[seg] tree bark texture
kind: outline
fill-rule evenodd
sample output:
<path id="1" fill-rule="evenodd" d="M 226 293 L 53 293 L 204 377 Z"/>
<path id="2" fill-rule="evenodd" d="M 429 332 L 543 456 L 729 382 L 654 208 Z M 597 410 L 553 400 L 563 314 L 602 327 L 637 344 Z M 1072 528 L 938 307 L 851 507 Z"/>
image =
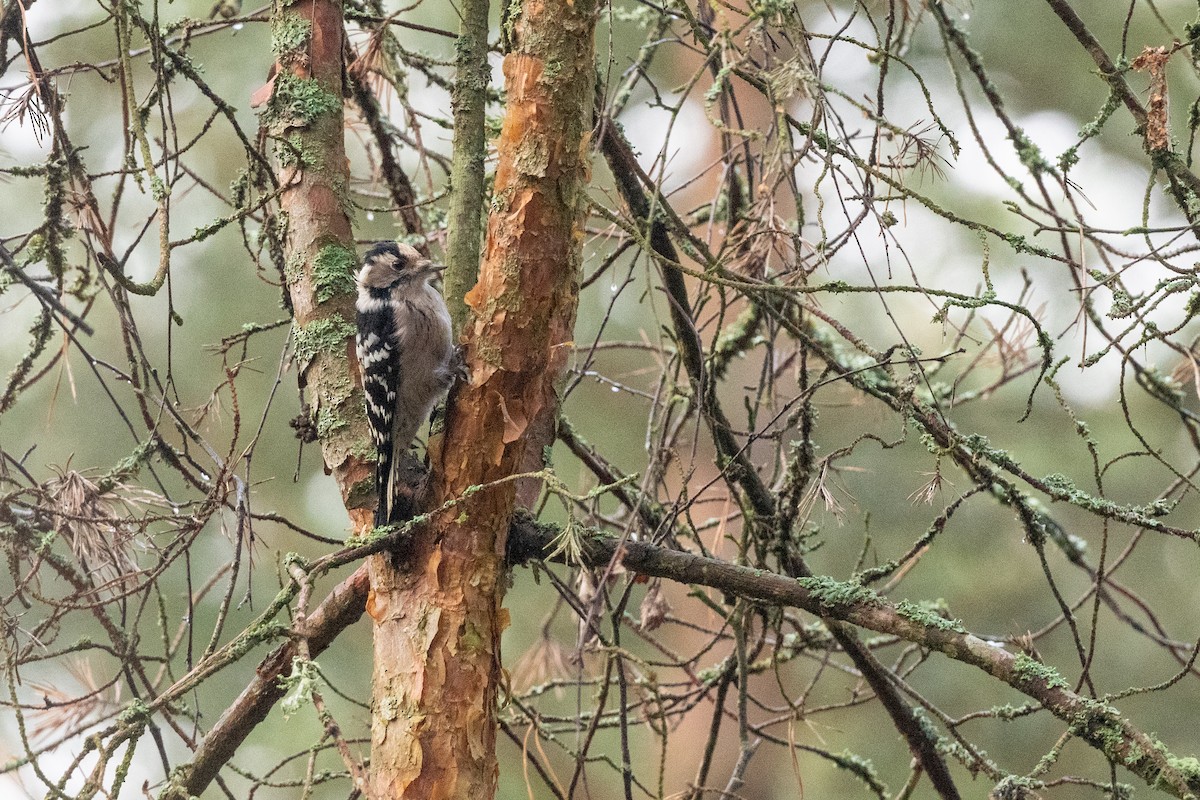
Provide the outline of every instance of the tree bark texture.
<path id="1" fill-rule="evenodd" d="M 358 535 L 372 527 L 374 463 L 354 348 L 354 274 L 357 258 L 349 215 L 349 171 L 344 142 L 344 22 L 340 0 L 307 0 L 277 7 L 273 20 L 276 71 L 269 84 L 270 96 L 263 118 L 274 142 L 278 163 L 282 216 L 286 224 L 284 248 L 289 291 L 296 325 L 295 346 L 301 386 L 307 389 L 314 423 L 319 436 L 326 472 L 334 475 Z"/>
<path id="2" fill-rule="evenodd" d="M 483 207 L 485 199 L 486 107 L 490 76 L 488 60 L 489 0 L 466 0 L 459 5 L 461 17 L 460 32 L 456 49 L 456 77 L 451 98 L 454 122 L 453 151 L 450 181 L 452 192 L 449 211 L 446 259 L 448 268 L 444 275 L 446 295 L 455 331 L 462 332 L 468 317 L 465 294 L 478 280 Z"/>
<path id="3" fill-rule="evenodd" d="M 478 282 L 465 297 L 473 316 L 464 331 L 469 379 L 451 396 L 442 445 L 431 453 L 433 469 L 430 508 L 454 502 L 419 535 L 403 558 L 385 555 L 371 558 L 372 594 L 367 608 L 375 622 L 372 748 L 372 785 L 375 798 L 493 798 L 499 777 L 496 759 L 496 697 L 500 674 L 500 636 L 509 619 L 503 607 L 505 538 L 514 508 L 514 483 L 492 484 L 517 472 L 533 420 L 555 401 L 554 378 L 568 355 L 577 301 L 582 216 L 589 169 L 587 157 L 592 115 L 595 5 L 591 0 L 528 0 L 507 23 L 513 47 L 504 64 L 508 106 L 497 147 L 499 155 L 486 247 Z"/>

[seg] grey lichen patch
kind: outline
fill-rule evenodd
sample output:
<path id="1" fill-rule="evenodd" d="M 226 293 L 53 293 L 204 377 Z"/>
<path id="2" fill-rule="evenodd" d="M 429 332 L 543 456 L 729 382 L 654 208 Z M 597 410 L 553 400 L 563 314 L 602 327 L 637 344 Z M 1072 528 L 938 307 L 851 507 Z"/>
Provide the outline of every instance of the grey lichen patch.
<path id="1" fill-rule="evenodd" d="M 285 12 L 275 17 L 272 24 L 272 51 L 279 57 L 286 60 L 287 56 L 296 54 L 309 43 L 312 32 L 312 25 L 311 21 L 297 14 L 289 12 Z"/>
<path id="2" fill-rule="evenodd" d="M 391 695 L 383 697 L 376 705 L 375 713 L 378 718 L 386 722 L 393 721 L 399 717 L 400 703 L 398 699 Z"/>
<path id="3" fill-rule="evenodd" d="M 1137 773 L 1147 758 L 1151 758 L 1153 754 L 1139 744 L 1123 726 L 1121 714 L 1116 708 L 1102 701 L 1089 698 L 1078 698 L 1077 705 L 1067 716 L 1072 730 L 1101 749 L 1106 755 Z M 1166 749 L 1156 742 L 1155 749 L 1166 755 Z"/>
<path id="4" fill-rule="evenodd" d="M 284 268 L 284 276 L 289 286 L 295 285 L 303 275 L 305 263 L 305 256 L 302 251 L 298 250 L 291 253 L 287 258 Z"/>
<path id="5" fill-rule="evenodd" d="M 855 582 L 842 582 L 828 576 L 797 579 L 797 583 L 812 594 L 817 601 L 825 608 L 834 608 L 859 605 L 876 606 L 883 602 L 879 595 L 872 590 Z"/>
<path id="6" fill-rule="evenodd" d="M 312 702 L 312 693 L 319 687 L 320 679 L 319 665 L 314 661 L 294 657 L 292 663 L 292 671 L 290 675 L 279 677 L 278 686 L 286 692 L 285 696 L 280 702 L 280 708 L 285 719 L 293 715 Z"/>
<path id="7" fill-rule="evenodd" d="M 1165 752 L 1165 755 L 1168 765 L 1182 776 L 1187 785 L 1192 788 L 1200 787 L 1200 760 L 1194 757 L 1177 757 Z"/>
<path id="8" fill-rule="evenodd" d="M 365 438 L 356 438 L 348 449 L 348 454 L 353 457 L 363 461 L 373 462 L 377 459 L 378 453 L 375 447 Z"/>
<path id="9" fill-rule="evenodd" d="M 1019 470 L 1020 466 L 1006 450 L 991 447 L 988 437 L 978 434 L 971 434 L 961 439 L 961 444 L 971 450 L 976 457 L 985 459 L 1002 468 L 1014 472 Z"/>
<path id="10" fill-rule="evenodd" d="M 369 545 L 382 540 L 396 533 L 401 529 L 399 525 L 386 525 L 376 526 L 365 530 L 361 535 L 351 535 L 346 538 L 345 543 L 346 547 L 359 547 Z"/>
<path id="11" fill-rule="evenodd" d="M 348 423 L 341 415 L 327 408 L 323 408 L 318 411 L 316 418 L 316 428 L 317 434 L 320 439 L 326 439 L 332 433 L 343 428 L 347 427 Z"/>
<path id="12" fill-rule="evenodd" d="M 376 449 L 366 435 L 351 435 L 348 431 L 346 439 L 346 457 L 355 458 L 359 461 L 374 462 L 380 456 Z M 366 421 L 366 413 L 356 409 L 346 416 L 350 426 L 355 427 L 361 431 L 365 431 Z M 374 486 L 372 482 L 372 492 Z"/>
<path id="13" fill-rule="evenodd" d="M 539 82 L 546 83 L 553 83 L 562 73 L 564 69 L 564 65 L 561 60 L 553 59 L 548 61 L 544 64 L 544 68 Z"/>
<path id="14" fill-rule="evenodd" d="M 295 332 L 295 349 L 297 358 L 302 362 L 306 362 L 321 352 L 334 352 L 344 347 L 346 342 L 357 333 L 355 326 L 336 313 L 330 317 L 314 320 Z"/>
<path id="15" fill-rule="evenodd" d="M 897 612 L 902 616 L 927 628 L 934 628 L 948 632 L 965 633 L 965 629 L 960 620 L 948 617 L 944 601 L 940 600 L 936 602 L 923 601 L 919 603 L 904 600 L 897 604 Z"/>
<path id="16" fill-rule="evenodd" d="M 1069 689 L 1070 685 L 1057 670 L 1022 653 L 1015 657 L 1014 673 L 1021 681 L 1043 681 L 1048 688 L 1056 688 Z"/>
<path id="17" fill-rule="evenodd" d="M 1186 757 L 1178 757 L 1168 756 L 1168 762 L 1171 767 L 1182 773 L 1189 783 L 1200 781 L 1200 761 L 1195 757 L 1190 756 Z"/>
<path id="18" fill-rule="evenodd" d="M 484 339 L 478 339 L 475 344 L 474 357 L 480 362 L 491 365 L 498 366 L 502 363 L 503 350 L 499 344 L 493 341 Z"/>
<path id="19" fill-rule="evenodd" d="M 500 35 L 503 52 L 509 52 L 513 45 L 516 35 L 516 28 L 522 12 L 522 0 L 510 0 L 501 3 L 500 26 Z"/>
<path id="20" fill-rule="evenodd" d="M 354 275 L 357 259 L 355 251 L 341 244 L 327 244 L 318 251 L 313 263 L 313 280 L 317 296 L 318 302 L 324 302 L 337 296 L 353 292 L 355 288 Z"/>
<path id="21" fill-rule="evenodd" d="M 521 174 L 542 178 L 547 174 L 551 158 L 550 145 L 543 137 L 529 137 L 519 145 L 514 160 L 515 167 Z"/>
<path id="22" fill-rule="evenodd" d="M 119 713 L 117 718 L 119 722 L 125 725 L 143 724 L 150 719 L 152 715 L 149 707 L 141 699 L 134 699 L 125 705 Z"/>
<path id="23" fill-rule="evenodd" d="M 259 645 L 273 641 L 287 635 L 288 631 L 287 626 L 274 622 L 264 622 L 249 629 L 230 643 L 229 654 L 231 658 L 240 658 L 246 653 Z"/>
<path id="24" fill-rule="evenodd" d="M 267 114 L 269 120 L 282 122 L 292 125 L 308 125 L 322 115 L 340 111 L 342 107 L 342 99 L 326 89 L 316 79 L 299 77 L 289 72 L 283 72 L 276 76 L 273 92 Z"/>
<path id="25" fill-rule="evenodd" d="M 998 783 L 995 786 L 989 796 L 1001 800 L 1028 800 L 1040 796 L 1034 791 L 1045 785 L 1041 782 L 1024 776 L 1008 775 Z"/>
<path id="26" fill-rule="evenodd" d="M 158 451 L 160 441 L 157 437 L 153 437 L 148 440 L 137 445 L 131 454 L 119 460 L 110 471 L 96 481 L 97 493 L 102 494 L 111 491 L 118 483 L 134 478 Z"/>
<path id="27" fill-rule="evenodd" d="M 1031 704 L 1019 706 L 1014 706 L 1010 704 L 1006 704 L 1002 706 L 993 706 L 988 712 L 997 719 L 1011 721 L 1027 715 L 1033 711 L 1037 710 L 1037 706 Z"/>
<path id="28" fill-rule="evenodd" d="M 313 422 L 327 467 L 335 469 L 352 460 L 370 462 L 375 460 L 374 449 L 367 434 L 368 426 L 362 394 L 347 376 L 344 356 L 321 348 L 345 346 L 343 335 L 353 333 L 340 317 L 335 317 L 302 345 L 312 353 L 328 352 L 328 357 L 314 359 L 308 374 L 309 384 L 324 387 L 317 401 L 313 417 Z M 369 497 L 374 491 L 373 480 L 368 479 L 363 487 L 343 486 L 343 495 L 350 507 L 360 507 L 372 504 Z"/>
<path id="29" fill-rule="evenodd" d="M 1053 473 L 1042 479 L 1048 493 L 1056 500 L 1061 500 L 1102 515 L 1138 523 L 1151 528 L 1157 525 L 1152 519 L 1170 514 L 1175 504 L 1169 499 L 1159 499 L 1147 505 L 1141 506 L 1123 506 L 1112 501 L 1094 496 L 1080 489 L 1067 477 L 1059 473 Z"/>
<path id="30" fill-rule="evenodd" d="M 882 796 L 890 795 L 885 786 L 879 779 L 874 765 L 872 761 L 849 750 L 844 750 L 839 754 L 834 754 L 833 759 L 837 766 L 856 775 L 870 786 L 877 789 Z"/>
<path id="31" fill-rule="evenodd" d="M 284 138 L 275 140 L 274 152 L 280 166 L 284 168 L 297 167 L 304 169 L 319 168 L 323 163 L 320 151 L 309 146 L 307 142 L 297 133 L 293 132 Z"/>
<path id="32" fill-rule="evenodd" d="M 325 376 L 327 380 L 323 402 L 337 406 L 342 404 L 351 397 L 355 389 L 354 385 L 348 376 L 344 374 Z M 356 401 L 362 403 L 361 398 Z"/>

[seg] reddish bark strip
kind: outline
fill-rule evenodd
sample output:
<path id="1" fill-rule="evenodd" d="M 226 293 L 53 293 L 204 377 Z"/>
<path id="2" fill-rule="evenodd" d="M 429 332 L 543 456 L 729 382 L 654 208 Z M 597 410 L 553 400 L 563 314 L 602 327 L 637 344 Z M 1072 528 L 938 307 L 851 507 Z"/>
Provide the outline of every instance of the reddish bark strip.
<path id="1" fill-rule="evenodd" d="M 513 51 L 504 62 L 508 104 L 498 145 L 499 157 L 486 249 L 478 283 L 466 296 L 474 315 L 465 332 L 470 378 L 450 404 L 444 441 L 435 454 L 431 508 L 451 498 L 464 498 L 416 540 L 407 571 L 381 556 L 371 560 L 373 596 L 368 610 L 376 622 L 372 751 L 373 793 L 376 798 L 492 798 L 497 784 L 495 704 L 500 674 L 499 638 L 509 619 L 502 605 L 505 537 L 515 502 L 512 482 L 463 497 L 470 487 L 490 483 L 517 472 L 532 419 L 555 400 L 553 379 L 568 350 L 577 299 L 581 216 L 588 173 L 587 142 L 592 120 L 594 2 L 527 1 L 512 25 Z"/>

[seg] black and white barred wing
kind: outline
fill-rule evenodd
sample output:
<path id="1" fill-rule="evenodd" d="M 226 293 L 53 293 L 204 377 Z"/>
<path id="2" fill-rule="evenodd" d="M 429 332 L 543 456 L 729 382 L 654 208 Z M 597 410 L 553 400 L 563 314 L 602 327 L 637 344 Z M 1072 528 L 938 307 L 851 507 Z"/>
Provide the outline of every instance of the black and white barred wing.
<path id="1" fill-rule="evenodd" d="M 392 434 L 399 379 L 399 364 L 394 318 L 387 290 L 377 290 L 379 295 L 360 299 L 358 304 L 356 349 L 362 371 L 368 421 L 374 445 L 377 451 L 376 486 L 379 497 L 375 521 L 376 525 L 385 525 L 390 521 L 392 500 L 391 493 L 391 477 L 395 454 Z"/>

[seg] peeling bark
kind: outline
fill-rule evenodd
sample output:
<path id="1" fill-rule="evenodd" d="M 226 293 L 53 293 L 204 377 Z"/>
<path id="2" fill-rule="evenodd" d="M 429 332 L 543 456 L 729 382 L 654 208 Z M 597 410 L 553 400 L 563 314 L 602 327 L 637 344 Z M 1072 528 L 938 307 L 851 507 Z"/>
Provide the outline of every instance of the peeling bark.
<path id="1" fill-rule="evenodd" d="M 514 46 L 504 63 L 508 104 L 498 146 L 499 158 L 485 254 L 478 282 L 465 298 L 474 315 L 465 330 L 469 378 L 448 404 L 445 439 L 432 455 L 434 470 L 430 507 L 462 498 L 417 537 L 402 566 L 386 555 L 371 559 L 372 597 L 368 610 L 376 623 L 372 748 L 373 794 L 378 797 L 490 799 L 497 788 L 495 705 L 500 673 L 500 635 L 509 620 L 503 607 L 505 538 L 515 503 L 511 481 L 468 494 L 469 489 L 508 477 L 518 470 L 534 418 L 555 401 L 554 376 L 565 360 L 577 302 L 579 254 L 593 88 L 594 2 L 527 1 L 511 24 Z"/>

